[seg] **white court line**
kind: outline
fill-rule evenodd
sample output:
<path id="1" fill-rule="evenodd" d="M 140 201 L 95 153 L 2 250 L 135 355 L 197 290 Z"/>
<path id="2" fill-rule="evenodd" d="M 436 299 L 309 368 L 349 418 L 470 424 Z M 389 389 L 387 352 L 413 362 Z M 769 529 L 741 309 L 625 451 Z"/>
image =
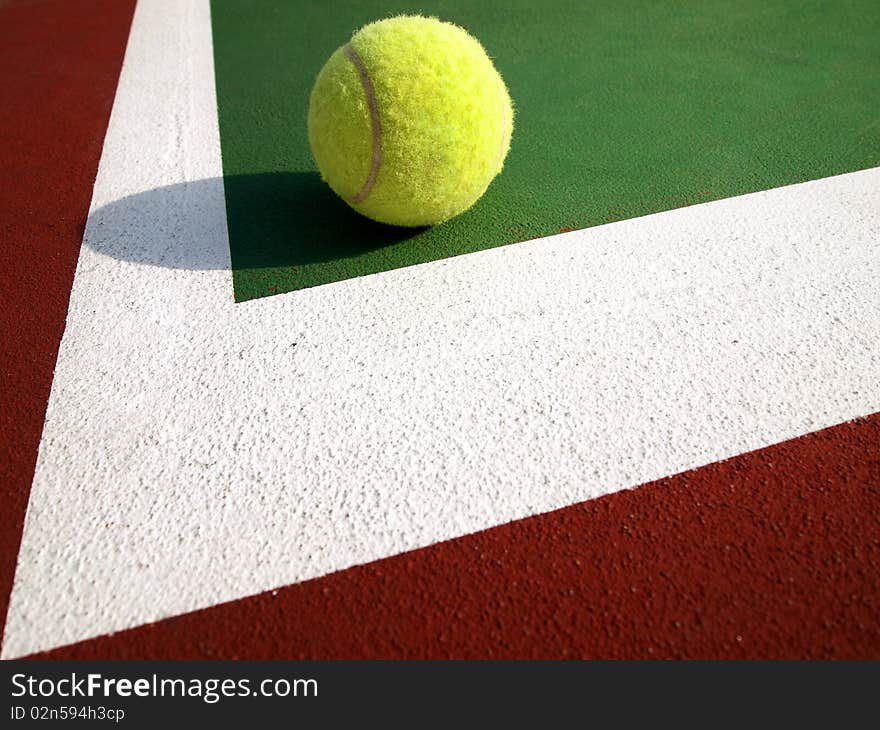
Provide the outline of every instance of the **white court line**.
<path id="1" fill-rule="evenodd" d="M 227 601 L 626 488 L 880 410 L 880 314 L 877 297 L 880 169 L 863 171 L 236 305 L 230 290 L 208 2 L 139 2 L 109 128 L 50 398 L 5 633 L 3 657 L 18 656 Z M 173 193 L 153 192 L 115 244 L 122 257 L 109 255 L 100 210 L 130 195 L 197 180 Z M 139 264 L 139 249 L 159 240 L 166 265 Z"/>

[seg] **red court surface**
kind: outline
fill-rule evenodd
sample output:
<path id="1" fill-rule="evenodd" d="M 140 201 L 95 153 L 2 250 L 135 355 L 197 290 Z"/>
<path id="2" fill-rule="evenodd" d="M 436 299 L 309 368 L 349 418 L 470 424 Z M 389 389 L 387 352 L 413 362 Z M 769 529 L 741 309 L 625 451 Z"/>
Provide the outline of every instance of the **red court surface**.
<path id="1" fill-rule="evenodd" d="M 0 510 L 4 515 L 0 537 L 0 615 L 5 619 L 29 492 L 58 349 L 93 186 L 135 2 L 108 0 L 86 3 L 58 1 L 41 3 L 11 2 L 0 4 L 0 82 L 3 88 L 2 135 L 0 163 L 6 181 L 0 189 L 0 207 L 3 217 L 0 280 L 7 303 L 0 312 L 0 336 L 3 342 L 4 376 L 0 381 L 0 429 L 3 457 L 0 462 Z"/>

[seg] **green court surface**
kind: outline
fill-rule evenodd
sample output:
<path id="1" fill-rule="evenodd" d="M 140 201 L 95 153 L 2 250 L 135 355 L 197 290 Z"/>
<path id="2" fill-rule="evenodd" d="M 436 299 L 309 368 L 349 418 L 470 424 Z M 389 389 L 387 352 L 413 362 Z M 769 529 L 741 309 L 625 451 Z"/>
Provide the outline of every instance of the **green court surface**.
<path id="1" fill-rule="evenodd" d="M 735 3 L 712 0 L 685 2 L 541 2 L 518 0 L 502 2 L 290 2 L 286 0 L 214 0 L 212 14 L 221 141 L 235 298 L 241 301 L 449 257 L 534 238 L 880 165 L 880 2 L 745 0 Z M 352 212 L 319 178 L 307 144 L 306 117 L 310 88 L 325 59 L 363 23 L 402 12 L 420 12 L 461 24 L 482 41 L 508 85 L 516 107 L 516 127 L 506 167 L 473 210 L 431 229 L 401 229 L 373 223 Z"/>

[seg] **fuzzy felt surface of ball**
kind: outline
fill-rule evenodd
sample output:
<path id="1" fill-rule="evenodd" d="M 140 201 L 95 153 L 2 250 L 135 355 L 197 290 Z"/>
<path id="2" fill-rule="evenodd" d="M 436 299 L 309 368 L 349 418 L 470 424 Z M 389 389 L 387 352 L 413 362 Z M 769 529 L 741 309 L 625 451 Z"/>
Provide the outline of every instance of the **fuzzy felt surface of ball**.
<path id="1" fill-rule="evenodd" d="M 373 220 L 400 226 L 423 226 L 441 223 L 467 210 L 479 199 L 502 168 L 511 143 L 514 113 L 508 89 L 480 42 L 463 29 L 451 23 L 420 16 L 398 16 L 368 24 L 334 52 L 319 73 L 311 93 L 308 114 L 308 134 L 312 152 L 323 179 L 349 206 Z"/>

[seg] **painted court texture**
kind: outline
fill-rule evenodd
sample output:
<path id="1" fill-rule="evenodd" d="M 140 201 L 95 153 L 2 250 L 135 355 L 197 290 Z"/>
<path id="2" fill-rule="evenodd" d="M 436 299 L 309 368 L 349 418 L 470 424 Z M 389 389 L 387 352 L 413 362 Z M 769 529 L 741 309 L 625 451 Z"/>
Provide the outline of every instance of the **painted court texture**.
<path id="1" fill-rule="evenodd" d="M 419 9 L 462 24 L 484 43 L 510 88 L 518 115 L 507 168 L 472 211 L 435 229 L 411 231 L 374 225 L 350 212 L 320 181 L 308 153 L 304 115 L 311 82 L 326 58 L 358 25 L 412 7 L 397 3 L 336 8 L 311 3 L 142 0 L 138 3 L 0 3 L 2 166 L 3 316 L 0 607 L 5 618 L 2 655 L 71 658 L 590 658 L 877 658 L 880 653 L 880 267 L 880 13 L 872 3 L 687 3 L 669 7 L 622 3 L 435 3 Z"/>

